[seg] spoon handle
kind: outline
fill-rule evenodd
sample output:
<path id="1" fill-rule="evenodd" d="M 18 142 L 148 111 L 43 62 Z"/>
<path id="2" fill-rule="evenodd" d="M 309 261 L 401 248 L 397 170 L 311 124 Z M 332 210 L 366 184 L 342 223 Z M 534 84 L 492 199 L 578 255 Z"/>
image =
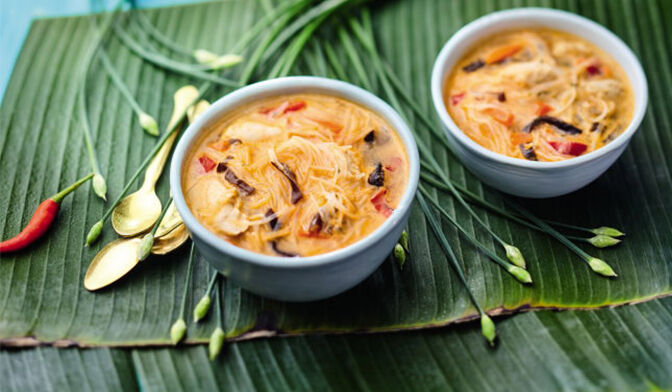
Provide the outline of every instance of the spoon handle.
<path id="1" fill-rule="evenodd" d="M 156 154 L 148 166 L 145 173 L 145 177 L 142 185 L 142 189 L 147 190 L 153 189 L 162 172 L 178 133 L 176 129 L 165 142 L 161 148 Z M 174 103 L 173 112 L 167 129 L 172 129 L 176 122 L 179 121 L 183 114 L 188 108 L 189 104 L 195 100 L 199 94 L 198 90 L 193 86 L 184 86 L 177 90 L 174 95 Z"/>

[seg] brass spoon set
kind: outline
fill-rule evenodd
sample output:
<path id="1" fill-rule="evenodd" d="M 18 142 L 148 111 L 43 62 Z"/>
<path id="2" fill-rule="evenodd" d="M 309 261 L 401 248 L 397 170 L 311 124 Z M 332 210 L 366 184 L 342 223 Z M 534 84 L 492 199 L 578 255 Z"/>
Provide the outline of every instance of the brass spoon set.
<path id="1" fill-rule="evenodd" d="M 155 185 L 162 172 L 178 133 L 174 132 L 167 140 L 146 169 L 144 181 L 140 189 L 124 198 L 114 210 L 112 216 L 112 224 L 115 231 L 123 237 L 108 244 L 99 251 L 90 264 L 84 279 L 84 287 L 91 291 L 100 289 L 118 280 L 132 270 L 139 262 L 137 250 L 143 234 L 151 229 L 160 216 L 162 208 L 161 203 L 155 192 Z M 155 233 L 151 254 L 164 255 L 178 248 L 189 238 L 189 234 L 173 202 L 171 202 Z M 192 86 L 184 86 L 174 93 L 174 110 L 167 129 L 172 129 L 187 105 L 198 97 L 198 90 Z M 191 107 L 186 109 L 190 123 L 210 106 L 204 99 Z"/>

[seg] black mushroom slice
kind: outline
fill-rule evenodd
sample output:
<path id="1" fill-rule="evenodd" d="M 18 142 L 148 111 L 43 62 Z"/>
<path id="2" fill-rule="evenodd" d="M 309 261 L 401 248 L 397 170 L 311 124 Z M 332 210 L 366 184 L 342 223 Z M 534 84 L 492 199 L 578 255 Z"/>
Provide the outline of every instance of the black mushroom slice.
<path id="1" fill-rule="evenodd" d="M 321 215 L 318 211 L 313 217 L 311 220 L 309 227 L 309 233 L 313 234 L 317 234 L 318 233 L 322 230 L 324 223 Z"/>
<path id="2" fill-rule="evenodd" d="M 280 225 L 277 217 L 273 209 L 269 208 L 266 212 L 265 214 L 265 218 L 274 217 L 268 222 L 271 230 L 275 231 L 280 228 Z"/>
<path id="3" fill-rule="evenodd" d="M 520 143 L 519 147 L 521 151 L 523 156 L 527 159 L 532 161 L 536 161 L 538 160 L 535 152 L 533 148 L 534 147 L 525 147 L 525 145 Z"/>
<path id="4" fill-rule="evenodd" d="M 276 241 L 271 241 L 271 245 L 273 250 L 280 255 L 286 257 L 299 257 L 299 254 L 294 253 L 281 250 L 281 248 L 280 250 Z"/>
<path id="5" fill-rule="evenodd" d="M 364 138 L 364 141 L 368 143 L 372 143 L 375 139 L 375 130 L 372 130 L 366 134 Z"/>
<path id="6" fill-rule="evenodd" d="M 384 173 L 382 165 L 382 163 L 378 163 L 375 169 L 371 173 L 368 178 L 368 182 L 369 184 L 374 186 L 379 187 L 384 185 Z"/>
<path id="7" fill-rule="evenodd" d="M 570 134 L 580 134 L 584 131 L 572 125 L 557 118 L 549 116 L 541 116 L 536 118 L 522 129 L 522 132 L 529 133 L 535 129 L 538 126 L 544 123 L 551 125 L 563 132 Z"/>
<path id="8" fill-rule="evenodd" d="M 506 96 L 505 92 L 501 92 L 497 94 L 497 98 L 499 102 L 506 102 Z"/>
<path id="9" fill-rule="evenodd" d="M 247 196 L 251 195 L 256 189 L 245 182 L 245 181 L 237 177 L 229 167 L 225 163 L 221 162 L 217 166 L 216 172 L 220 173 L 224 172 L 225 178 L 226 181 L 237 187 L 239 191 L 242 195 Z"/>
<path id="10" fill-rule="evenodd" d="M 462 68 L 464 72 L 470 73 L 475 71 L 481 68 L 486 65 L 484 61 L 482 59 L 478 59 Z"/>
<path id="11" fill-rule="evenodd" d="M 291 195 L 290 200 L 292 204 L 295 204 L 303 198 L 303 194 L 298 186 L 296 176 L 289 166 L 282 162 L 277 162 L 271 161 L 272 165 L 278 170 L 287 178 L 290 183 L 291 189 Z"/>

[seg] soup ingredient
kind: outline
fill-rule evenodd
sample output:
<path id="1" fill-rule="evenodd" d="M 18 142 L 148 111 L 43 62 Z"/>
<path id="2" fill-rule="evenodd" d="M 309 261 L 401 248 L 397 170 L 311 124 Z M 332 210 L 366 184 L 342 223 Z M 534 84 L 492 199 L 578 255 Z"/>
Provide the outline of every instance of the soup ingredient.
<path id="1" fill-rule="evenodd" d="M 290 200 L 292 204 L 295 204 L 303 198 L 303 195 L 299 188 L 295 174 L 285 163 L 272 161 L 271 164 L 285 176 L 290 183 L 291 189 L 291 193 Z"/>
<path id="2" fill-rule="evenodd" d="M 280 249 L 277 243 L 277 241 L 271 241 L 271 245 L 273 250 L 278 254 L 285 257 L 298 257 L 299 255 L 295 253 L 284 251 Z"/>
<path id="3" fill-rule="evenodd" d="M 551 125 L 564 132 L 573 135 L 580 134 L 584 131 L 568 123 L 556 118 L 549 116 L 541 116 L 536 118 L 522 129 L 521 132 L 528 133 L 532 132 L 535 128 L 544 123 Z"/>
<path id="4" fill-rule="evenodd" d="M 585 40 L 567 33 L 545 29 L 524 29 L 496 34 L 476 46 L 459 61 L 445 81 L 443 94 L 446 108 L 456 125 L 470 138 L 485 148 L 504 155 L 521 159 L 544 161 L 556 161 L 568 159 L 594 151 L 609 143 L 626 129 L 634 111 L 634 96 L 626 74 L 608 54 Z M 568 142 L 580 144 L 562 144 L 557 149 L 553 142 Z M 521 134 L 530 134 L 524 140 Z"/>
<path id="5" fill-rule="evenodd" d="M 237 177 L 233 171 L 229 169 L 225 163 L 220 162 L 217 167 L 217 172 L 220 173 L 224 172 L 225 178 L 228 182 L 237 187 L 242 195 L 247 196 L 251 195 L 255 190 L 255 188 L 251 186 L 244 181 Z"/>
<path id="6" fill-rule="evenodd" d="M 95 173 L 90 174 L 78 180 L 74 183 L 56 194 L 46 199 L 39 205 L 28 223 L 20 233 L 14 237 L 6 240 L 0 243 L 0 253 L 8 253 L 18 251 L 27 247 L 42 237 L 51 226 L 56 218 L 62 201 L 67 195 L 92 178 Z"/>
<path id="7" fill-rule="evenodd" d="M 218 165 L 211 158 L 205 155 L 201 157 L 200 156 L 199 160 L 205 172 L 208 172 L 215 168 Z"/>
<path id="8" fill-rule="evenodd" d="M 549 144 L 557 151 L 562 154 L 576 156 L 582 155 L 581 154 L 586 151 L 588 146 L 582 143 L 577 142 L 565 141 L 549 141 Z"/>
<path id="9" fill-rule="evenodd" d="M 384 173 L 383 168 L 381 163 L 378 163 L 375 169 L 371 173 L 368 178 L 367 182 L 371 185 L 378 187 L 380 187 L 384 185 Z"/>

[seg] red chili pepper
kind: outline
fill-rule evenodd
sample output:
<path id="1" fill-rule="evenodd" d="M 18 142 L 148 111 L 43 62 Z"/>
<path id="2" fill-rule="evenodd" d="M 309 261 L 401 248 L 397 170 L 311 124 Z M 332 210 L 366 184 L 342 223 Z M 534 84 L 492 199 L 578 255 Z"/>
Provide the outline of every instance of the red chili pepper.
<path id="1" fill-rule="evenodd" d="M 283 113 L 298 111 L 306 107 L 306 105 L 305 101 L 299 101 L 291 103 L 284 109 Z"/>
<path id="2" fill-rule="evenodd" d="M 387 165 L 385 165 L 385 169 L 391 172 L 395 171 L 398 168 L 403 164 L 403 160 L 399 157 L 392 157 Z"/>
<path id="3" fill-rule="evenodd" d="M 394 210 L 386 204 L 385 196 L 387 192 L 387 189 L 383 189 L 380 191 L 370 199 L 371 203 L 375 206 L 376 211 L 380 213 L 386 217 L 390 216 Z"/>
<path id="4" fill-rule="evenodd" d="M 216 164 L 212 159 L 205 155 L 204 155 L 199 158 L 199 161 L 205 172 L 208 172 L 215 168 Z"/>
<path id="5" fill-rule="evenodd" d="M 466 93 L 464 92 L 457 94 L 451 96 L 450 99 L 452 105 L 454 106 L 458 105 L 460 101 L 464 98 Z"/>
<path id="6" fill-rule="evenodd" d="M 587 150 L 587 145 L 578 142 L 564 141 L 560 142 L 554 141 L 549 141 L 549 144 L 557 151 L 562 154 L 576 156 L 578 156 Z"/>
<path id="7" fill-rule="evenodd" d="M 62 199 L 71 192 L 94 176 L 93 172 L 53 196 L 45 200 L 38 206 L 30 220 L 23 230 L 16 236 L 0 243 L 0 253 L 7 253 L 17 251 L 25 248 L 33 243 L 38 239 L 50 228 L 58 213 Z"/>

